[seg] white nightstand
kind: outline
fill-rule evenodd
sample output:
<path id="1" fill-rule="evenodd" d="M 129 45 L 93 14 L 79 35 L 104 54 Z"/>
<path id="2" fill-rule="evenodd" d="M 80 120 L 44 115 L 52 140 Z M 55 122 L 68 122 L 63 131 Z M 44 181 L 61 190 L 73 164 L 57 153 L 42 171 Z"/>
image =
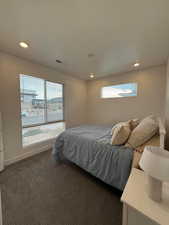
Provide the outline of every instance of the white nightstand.
<path id="1" fill-rule="evenodd" d="M 137 169 L 133 169 L 127 183 L 120 201 L 124 202 L 123 203 L 123 225 L 160 225 L 169 225 L 169 184 L 165 183 L 163 186 L 163 191 L 162 202 L 158 203 L 154 201 L 149 198 L 146 192 L 146 176 L 144 172 L 142 171 Z"/>

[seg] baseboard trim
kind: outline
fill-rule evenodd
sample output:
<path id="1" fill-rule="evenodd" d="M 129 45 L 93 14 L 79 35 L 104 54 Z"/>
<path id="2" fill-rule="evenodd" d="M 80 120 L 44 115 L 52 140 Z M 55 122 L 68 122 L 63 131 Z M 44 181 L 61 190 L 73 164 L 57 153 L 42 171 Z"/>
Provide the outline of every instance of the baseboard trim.
<path id="1" fill-rule="evenodd" d="M 33 149 L 24 153 L 25 154 L 22 154 L 14 158 L 10 159 L 4 161 L 4 165 L 7 166 L 22 160 L 28 158 L 32 156 L 40 153 L 51 149 L 53 145 L 54 144 L 50 143 L 48 144 L 47 144 L 43 146 L 39 147 L 35 149 Z"/>

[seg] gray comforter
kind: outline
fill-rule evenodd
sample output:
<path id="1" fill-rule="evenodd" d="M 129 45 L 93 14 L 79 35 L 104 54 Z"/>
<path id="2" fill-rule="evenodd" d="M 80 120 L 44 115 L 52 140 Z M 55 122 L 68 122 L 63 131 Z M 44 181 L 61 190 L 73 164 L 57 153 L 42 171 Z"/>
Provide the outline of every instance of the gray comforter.
<path id="1" fill-rule="evenodd" d="M 110 144 L 111 134 L 110 136 L 111 127 L 99 126 L 82 126 L 68 129 L 58 136 L 55 143 L 53 151 L 54 158 L 57 160 L 60 160 L 62 155 L 71 161 L 106 183 L 120 190 L 123 190 L 127 181 L 130 172 L 133 152 L 132 149 L 122 146 L 113 146 Z"/>

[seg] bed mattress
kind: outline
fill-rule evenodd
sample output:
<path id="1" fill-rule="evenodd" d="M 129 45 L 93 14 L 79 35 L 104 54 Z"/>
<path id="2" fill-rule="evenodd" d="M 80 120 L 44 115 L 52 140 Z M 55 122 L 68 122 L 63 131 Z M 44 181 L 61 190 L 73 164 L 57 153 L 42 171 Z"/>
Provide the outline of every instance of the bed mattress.
<path id="1" fill-rule="evenodd" d="M 53 150 L 53 155 L 56 160 L 61 160 L 61 154 L 65 157 L 82 168 L 106 183 L 122 191 L 124 188 L 130 173 L 133 155 L 133 150 L 127 147 L 123 146 L 112 146 L 110 142 L 111 140 L 111 126 L 93 126 L 85 125 L 83 126 L 68 129 L 61 134 L 56 138 L 55 144 Z"/>

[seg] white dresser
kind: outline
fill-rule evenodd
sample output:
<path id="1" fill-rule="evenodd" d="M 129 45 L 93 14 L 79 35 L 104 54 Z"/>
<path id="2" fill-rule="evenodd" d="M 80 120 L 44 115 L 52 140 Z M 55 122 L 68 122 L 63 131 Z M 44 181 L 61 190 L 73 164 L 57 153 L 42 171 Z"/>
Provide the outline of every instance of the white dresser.
<path id="1" fill-rule="evenodd" d="M 146 177 L 144 172 L 140 170 L 136 169 L 133 169 L 129 178 L 121 199 L 123 203 L 123 225 L 160 225 L 169 225 L 169 184 L 165 183 L 163 186 L 163 196 L 162 202 L 158 203 L 154 201 L 149 198 L 146 192 Z"/>

